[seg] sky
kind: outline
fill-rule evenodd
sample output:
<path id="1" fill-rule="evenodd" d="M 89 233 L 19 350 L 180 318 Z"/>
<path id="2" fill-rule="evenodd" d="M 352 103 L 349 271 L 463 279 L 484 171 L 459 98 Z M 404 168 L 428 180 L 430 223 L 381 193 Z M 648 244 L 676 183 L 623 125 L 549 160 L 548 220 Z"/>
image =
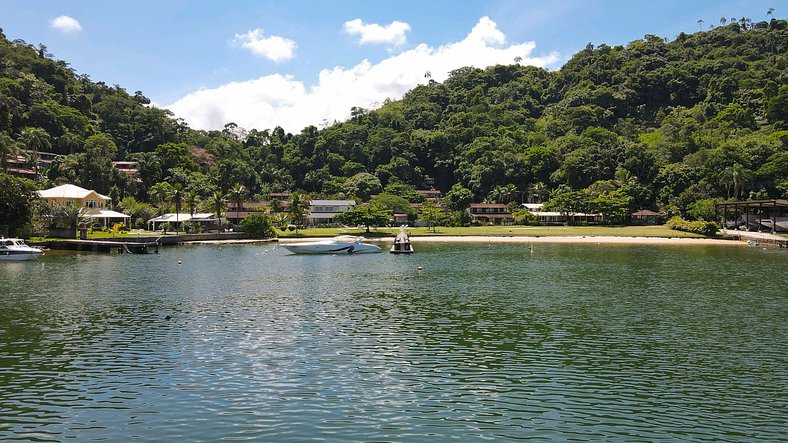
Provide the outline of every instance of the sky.
<path id="1" fill-rule="evenodd" d="M 118 1 L 0 0 L 0 26 L 7 38 L 45 45 L 54 58 L 64 60 L 79 74 L 88 74 L 92 80 L 122 87 L 132 94 L 140 90 L 156 106 L 168 109 L 195 129 L 221 129 L 229 121 L 247 129 L 269 129 L 278 126 L 295 133 L 309 125 L 321 126 L 348 118 L 352 107 L 375 108 L 388 99 L 398 99 L 409 90 L 430 80 L 444 81 L 452 70 L 466 66 L 484 67 L 515 62 L 556 70 L 587 44 L 624 45 L 649 33 L 670 39 L 682 32 L 690 33 L 719 24 L 721 17 L 748 17 L 756 21 L 767 19 L 767 9 L 774 7 L 774 17 L 786 17 L 776 0 L 735 0 L 703 1 L 681 0 L 643 1 L 558 0 L 544 1 L 508 0 L 430 0 L 371 1 L 367 0 L 237 1 L 158 0 Z"/>

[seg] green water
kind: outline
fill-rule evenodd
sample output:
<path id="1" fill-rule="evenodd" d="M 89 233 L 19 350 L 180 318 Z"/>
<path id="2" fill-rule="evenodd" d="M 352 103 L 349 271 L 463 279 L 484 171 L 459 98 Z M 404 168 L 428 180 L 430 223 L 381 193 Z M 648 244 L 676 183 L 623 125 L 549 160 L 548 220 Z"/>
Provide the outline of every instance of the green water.
<path id="1" fill-rule="evenodd" d="M 610 441 L 788 441 L 788 250 L 728 247 L 648 247 L 544 245 L 502 245 L 418 244 L 416 255 L 295 256 L 269 245 L 173 247 L 157 255 L 50 254 L 33 263 L 0 263 L 0 440 L 216 441 L 220 439 L 278 441 L 397 441 L 507 439 Z"/>

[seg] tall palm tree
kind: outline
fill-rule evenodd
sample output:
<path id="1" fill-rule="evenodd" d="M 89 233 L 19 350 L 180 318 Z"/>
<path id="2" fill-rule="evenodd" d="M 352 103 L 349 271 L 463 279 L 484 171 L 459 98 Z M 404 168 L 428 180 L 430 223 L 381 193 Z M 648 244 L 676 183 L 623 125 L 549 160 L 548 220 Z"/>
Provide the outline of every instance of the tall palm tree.
<path id="1" fill-rule="evenodd" d="M 290 219 L 296 227 L 296 236 L 298 233 L 298 227 L 303 225 L 306 217 L 306 211 L 309 206 L 309 201 L 308 197 L 295 190 L 291 196 L 289 202 L 289 207 Z"/>
<path id="2" fill-rule="evenodd" d="M 176 183 L 172 188 L 170 192 L 169 197 L 175 206 L 176 218 L 176 235 L 179 231 L 179 216 L 184 195 L 184 191 L 182 183 Z"/>
<path id="3" fill-rule="evenodd" d="M 2 163 L 2 167 L 3 171 L 7 173 L 8 163 L 9 158 L 15 158 L 19 155 L 20 149 L 20 144 L 16 141 L 6 133 L 0 133 L 0 162 Z"/>
<path id="4" fill-rule="evenodd" d="M 197 191 L 193 189 L 191 189 L 186 192 L 184 196 L 184 200 L 188 207 L 190 211 L 190 215 L 193 217 L 195 213 L 196 207 L 199 201 L 199 195 Z"/>
<path id="5" fill-rule="evenodd" d="M 725 17 L 721 17 L 720 20 L 720 25 L 723 26 L 727 23 L 727 19 Z"/>
<path id="6" fill-rule="evenodd" d="M 698 19 L 697 22 L 699 25 L 700 31 L 704 30 L 703 29 L 703 26 L 702 26 L 704 22 L 704 20 L 702 19 Z"/>
<path id="7" fill-rule="evenodd" d="M 70 229 L 77 230 L 87 225 L 88 221 L 86 216 L 87 210 L 84 206 L 76 205 L 62 205 L 56 204 L 49 209 L 55 220 Z"/>
<path id="8" fill-rule="evenodd" d="M 209 197 L 209 204 L 213 211 L 219 221 L 220 230 L 221 228 L 221 217 L 224 210 L 226 206 L 226 201 L 225 197 L 221 191 L 216 191 Z"/>
<path id="9" fill-rule="evenodd" d="M 235 204 L 236 214 L 236 222 L 238 222 L 240 208 L 245 199 L 247 193 L 247 189 L 241 184 L 237 184 L 231 188 L 228 194 L 229 200 Z"/>
<path id="10" fill-rule="evenodd" d="M 38 170 L 39 150 L 51 148 L 50 138 L 49 134 L 44 130 L 40 128 L 26 128 L 19 137 L 19 141 L 24 144 L 25 147 L 34 152 L 35 156 L 33 158 L 33 169 L 37 181 L 38 179 Z"/>
<path id="11" fill-rule="evenodd" d="M 767 16 L 771 16 L 773 19 L 773 15 L 774 9 L 775 8 L 771 7 L 769 8 L 768 8 L 767 12 Z"/>

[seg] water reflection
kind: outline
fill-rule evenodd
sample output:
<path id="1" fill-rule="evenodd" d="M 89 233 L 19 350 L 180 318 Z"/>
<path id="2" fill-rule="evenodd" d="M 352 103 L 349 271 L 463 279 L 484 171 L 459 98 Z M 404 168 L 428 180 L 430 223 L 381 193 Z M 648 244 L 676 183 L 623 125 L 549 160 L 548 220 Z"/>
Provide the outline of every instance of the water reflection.
<path id="1" fill-rule="evenodd" d="M 22 266 L 0 267 L 0 439 L 165 439 L 210 440 L 240 438 L 272 440 L 418 440 L 440 438 L 655 440 L 659 439 L 780 440 L 785 433 L 786 301 L 785 291 L 753 290 L 768 279 L 775 288 L 788 287 L 788 274 L 772 271 L 787 255 L 746 249 L 607 247 L 538 245 L 531 251 L 519 245 L 421 245 L 415 256 L 294 256 L 267 245 L 221 247 L 177 247 L 152 256 L 56 255 Z M 737 264 L 744 260 L 751 266 L 745 275 Z"/>

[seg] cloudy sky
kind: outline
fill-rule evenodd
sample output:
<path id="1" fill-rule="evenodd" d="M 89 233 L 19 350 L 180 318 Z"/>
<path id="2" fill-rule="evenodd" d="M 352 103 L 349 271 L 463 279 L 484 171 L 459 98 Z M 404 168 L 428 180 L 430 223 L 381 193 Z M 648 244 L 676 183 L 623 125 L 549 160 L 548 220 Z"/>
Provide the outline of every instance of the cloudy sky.
<path id="1" fill-rule="evenodd" d="M 112 1 L 0 0 L 0 27 L 9 39 L 21 39 L 33 44 L 43 43 L 56 58 L 66 60 L 77 72 L 133 92 L 140 90 L 158 106 L 168 108 L 196 129 L 220 129 L 229 121 L 247 129 L 280 126 L 294 133 L 311 124 L 318 125 L 347 118 L 352 106 L 374 107 L 388 98 L 396 99 L 418 84 L 427 82 L 426 73 L 435 81 L 444 81 L 451 70 L 470 65 L 480 67 L 518 62 L 558 70 L 569 57 L 588 43 L 624 44 L 649 33 L 672 39 L 680 32 L 692 32 L 718 24 L 721 17 L 749 17 L 756 20 L 766 19 L 767 8 L 775 6 L 775 17 L 786 16 L 772 0 L 665 1 L 531 1 L 519 0 L 389 1 L 350 0 L 197 2 L 184 0 L 117 2 Z"/>

